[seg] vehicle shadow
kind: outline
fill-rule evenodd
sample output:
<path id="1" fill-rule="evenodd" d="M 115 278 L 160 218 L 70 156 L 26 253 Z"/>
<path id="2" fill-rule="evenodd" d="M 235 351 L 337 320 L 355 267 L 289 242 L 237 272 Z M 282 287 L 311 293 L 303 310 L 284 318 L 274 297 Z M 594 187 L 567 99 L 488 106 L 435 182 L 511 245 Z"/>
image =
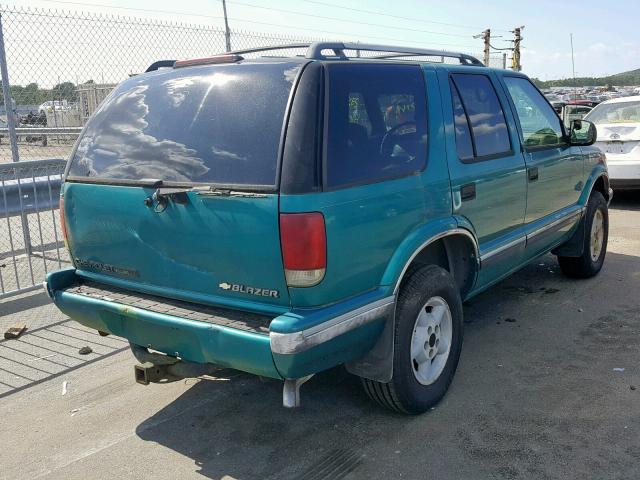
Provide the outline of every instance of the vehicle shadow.
<path id="1" fill-rule="evenodd" d="M 611 203 L 610 208 L 620 210 L 625 210 L 636 211 L 640 210 L 640 191 L 628 191 L 630 190 L 623 191 L 615 190 L 614 193 L 613 199 Z"/>
<path id="2" fill-rule="evenodd" d="M 601 462 L 588 457 L 598 446 L 598 438 L 615 425 L 622 428 L 634 414 L 627 406 L 608 415 L 596 416 L 582 423 L 570 413 L 596 390 L 618 396 L 610 385 L 611 367 L 598 378 L 593 367 L 593 352 L 597 343 L 600 357 L 615 365 L 631 365 L 640 345 L 640 300 L 624 292 L 640 291 L 640 257 L 610 253 L 599 277 L 580 281 L 563 278 L 552 255 L 545 256 L 471 301 L 465 308 L 465 345 L 459 369 L 449 393 L 433 412 L 414 417 L 399 416 L 377 407 L 364 394 L 357 379 L 340 367 L 320 374 L 302 386 L 302 408 L 291 410 L 281 408 L 282 382 L 263 382 L 252 376 L 226 371 L 227 375 L 199 381 L 184 394 L 136 427 L 139 438 L 164 446 L 193 460 L 198 474 L 210 479 L 292 479 L 395 478 L 424 478 L 426 465 L 437 465 L 442 478 L 486 478 L 498 473 L 497 478 L 572 478 L 586 468 L 633 465 L 629 456 L 640 447 L 640 441 L 633 441 L 632 450 L 611 446 Z M 607 318 L 616 318 L 615 330 L 606 328 Z M 556 446 L 581 444 L 581 452 Z M 620 396 L 607 398 L 607 402 L 620 402 Z M 547 365 L 567 366 L 559 372 Z M 553 330 L 552 336 L 539 333 Z M 559 411 L 569 412 L 556 418 Z"/>
<path id="3" fill-rule="evenodd" d="M 380 422 L 388 423 L 383 434 L 390 437 L 412 419 L 383 411 L 371 403 L 362 390 L 357 379 L 340 367 L 315 376 L 311 381 L 302 386 L 302 407 L 291 410 L 282 407 L 282 381 L 263 381 L 246 374 L 200 381 L 174 402 L 138 426 L 136 432 L 141 439 L 158 443 L 193 459 L 200 475 L 210 479 L 271 478 L 312 478 L 341 479 L 357 469 L 363 461 L 362 448 L 367 442 L 366 436 L 358 433 L 359 425 Z"/>

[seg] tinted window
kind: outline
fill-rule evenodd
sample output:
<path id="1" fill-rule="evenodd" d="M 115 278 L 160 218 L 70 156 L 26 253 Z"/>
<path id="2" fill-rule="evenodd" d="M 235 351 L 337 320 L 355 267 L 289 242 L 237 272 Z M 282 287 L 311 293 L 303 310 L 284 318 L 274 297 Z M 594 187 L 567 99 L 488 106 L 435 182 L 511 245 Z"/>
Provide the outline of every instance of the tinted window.
<path id="1" fill-rule="evenodd" d="M 458 157 L 462 160 L 471 160 L 474 156 L 473 144 L 469 125 L 467 117 L 461 102 L 459 94 L 455 86 L 451 80 L 450 85 L 452 97 L 456 142 Z"/>
<path id="2" fill-rule="evenodd" d="M 560 120 L 555 112 L 542 95 L 526 78 L 504 77 L 505 84 L 515 106 L 523 134 L 523 142 L 525 146 L 535 146 L 556 145 L 563 142 L 563 132 Z"/>
<path id="3" fill-rule="evenodd" d="M 319 190 L 321 185 L 320 164 L 319 160 L 322 130 L 321 115 L 323 109 L 322 100 L 322 72 L 323 68 L 320 63 L 315 62 L 308 65 L 305 69 L 296 88 L 287 126 L 281 173 L 280 189 L 281 193 L 305 193 Z"/>
<path id="4" fill-rule="evenodd" d="M 284 114 L 290 90 L 301 65 L 296 62 L 251 63 L 182 68 L 138 76 L 123 82 L 92 117 L 74 155 L 69 175 L 129 180 L 158 179 L 167 181 L 275 186 L 278 150 Z"/>
<path id="5" fill-rule="evenodd" d="M 419 67 L 409 65 L 351 64 L 334 64 L 328 66 L 329 85 L 328 124 L 326 151 L 327 165 L 326 179 L 328 187 L 374 181 L 411 174 L 421 170 L 425 166 L 427 145 L 425 84 Z"/>
<path id="6" fill-rule="evenodd" d="M 474 144 L 476 157 L 483 157 L 504 154 L 511 151 L 509 136 L 504 114 L 493 85 L 487 76 L 474 74 L 453 74 L 452 78 L 458 90 L 462 104 L 470 123 Z"/>

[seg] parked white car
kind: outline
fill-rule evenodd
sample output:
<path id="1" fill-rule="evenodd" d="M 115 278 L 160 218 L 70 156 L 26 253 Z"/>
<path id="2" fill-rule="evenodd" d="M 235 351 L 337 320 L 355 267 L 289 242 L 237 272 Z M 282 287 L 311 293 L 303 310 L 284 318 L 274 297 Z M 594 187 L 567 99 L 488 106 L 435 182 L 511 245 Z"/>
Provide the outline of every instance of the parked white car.
<path id="1" fill-rule="evenodd" d="M 585 116 L 585 120 L 591 121 L 596 125 L 598 132 L 596 145 L 606 154 L 610 180 L 613 187 L 619 189 L 640 189 L 640 96 L 632 96 L 610 100 L 602 103 Z"/>

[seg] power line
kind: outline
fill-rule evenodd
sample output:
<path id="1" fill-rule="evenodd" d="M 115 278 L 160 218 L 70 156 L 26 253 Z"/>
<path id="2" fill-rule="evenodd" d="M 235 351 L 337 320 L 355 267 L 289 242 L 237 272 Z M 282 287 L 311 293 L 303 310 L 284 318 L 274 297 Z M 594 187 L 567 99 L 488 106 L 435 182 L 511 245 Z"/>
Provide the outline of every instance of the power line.
<path id="1" fill-rule="evenodd" d="M 169 10 L 148 9 L 132 7 L 127 7 L 103 4 L 80 2 L 65 0 L 38 0 L 40 1 L 48 3 L 64 4 L 85 7 L 98 7 L 102 8 L 123 10 L 140 12 L 145 13 L 158 13 L 174 15 L 179 15 L 215 19 L 224 19 L 220 16 L 206 15 L 198 13 L 192 13 Z"/>
<path id="2" fill-rule="evenodd" d="M 86 7 L 89 6 L 147 13 L 156 13 L 189 16 L 211 19 L 224 20 L 224 17 L 220 16 L 208 15 L 168 10 L 155 10 L 132 7 L 127 7 L 93 3 L 89 5 L 85 3 L 68 0 L 39 0 L 44 2 L 70 5 Z M 235 17 L 228 17 L 229 20 L 242 23 L 246 23 L 276 27 L 282 27 L 291 28 L 291 25 L 257 21 L 255 20 L 248 20 Z M 296 30 L 336 35 L 344 36 L 344 32 L 335 31 L 303 27 L 294 27 Z M 428 42 L 429 43 L 420 42 L 420 45 L 426 46 L 432 45 L 468 49 L 473 49 L 475 46 L 448 43 Z M 405 42 L 408 40 L 403 38 L 381 36 L 361 35 L 357 35 L 357 37 L 381 40 L 385 40 L 401 42 Z"/>
<path id="3" fill-rule="evenodd" d="M 227 3 L 239 5 L 254 8 L 280 12 L 315 18 L 319 18 L 347 23 L 420 33 L 425 34 L 448 36 L 463 38 L 469 38 L 468 35 L 443 32 L 439 32 L 416 29 L 396 27 L 380 24 L 341 19 L 337 17 L 323 16 L 272 7 L 265 7 L 249 3 L 236 1 L 227 1 Z M 40 0 L 44 2 L 71 5 L 86 7 L 96 7 L 140 12 L 147 13 L 159 13 L 163 14 L 188 16 L 220 20 L 224 20 L 223 16 L 208 15 L 200 13 L 193 13 L 180 11 L 137 8 L 94 3 L 89 4 L 70 0 Z M 274 24 L 229 17 L 229 19 L 242 22 L 276 26 L 290 27 L 290 25 Z M 343 35 L 343 32 L 333 32 L 301 27 L 295 27 L 301 30 L 306 30 Z M 371 36 L 366 37 L 391 40 L 407 41 L 400 39 L 394 39 L 389 37 Z M 456 46 L 462 46 L 462 45 L 428 42 L 433 45 Z M 392 15 L 388 17 L 397 18 L 406 18 Z"/>
<path id="4" fill-rule="evenodd" d="M 270 26 L 291 28 L 291 25 L 279 24 L 249 20 L 240 19 L 240 18 L 229 17 L 229 20 L 232 20 L 236 22 L 245 22 L 255 24 Z M 299 30 L 336 35 L 345 36 L 344 32 L 310 28 L 304 27 L 293 27 Z M 471 49 L 476 47 L 469 45 L 452 44 L 433 42 L 424 43 L 423 41 L 418 44 L 425 46 L 432 45 L 460 48 Z M 357 37 L 381 40 L 387 40 L 399 42 L 407 42 L 406 37 L 405 39 L 394 37 L 363 35 L 356 35 Z"/>
<path id="5" fill-rule="evenodd" d="M 420 19 L 390 14 L 389 13 L 370 10 L 354 8 L 316 0 L 302 0 L 303 2 L 308 3 L 315 4 L 357 12 L 364 13 L 405 20 L 421 23 L 429 23 L 458 28 L 462 28 L 475 30 L 482 27 L 465 25 L 442 22 L 432 20 Z M 496 29 L 496 31 L 506 32 L 509 30 L 504 30 Z"/>
<path id="6" fill-rule="evenodd" d="M 427 34 L 458 37 L 465 38 L 469 38 L 469 35 L 453 33 L 430 31 L 420 29 L 392 26 L 376 23 L 364 22 L 352 20 L 347 20 L 337 17 L 319 15 L 279 8 L 273 7 L 267 7 L 239 1 L 235 1 L 228 0 L 228 3 L 238 5 L 254 8 L 277 12 L 287 13 L 301 16 L 317 18 L 348 23 L 369 26 L 399 30 L 417 32 Z"/>

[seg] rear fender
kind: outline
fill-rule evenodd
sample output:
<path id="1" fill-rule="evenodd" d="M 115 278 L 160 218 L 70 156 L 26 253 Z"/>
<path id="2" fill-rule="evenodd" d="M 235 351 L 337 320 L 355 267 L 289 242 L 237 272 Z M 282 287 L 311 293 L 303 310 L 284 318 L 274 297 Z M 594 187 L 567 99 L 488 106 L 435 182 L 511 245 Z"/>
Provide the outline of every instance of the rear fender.
<path id="1" fill-rule="evenodd" d="M 473 239 L 476 250 L 476 259 L 478 259 L 477 242 L 474 236 L 468 229 L 458 227 L 458 222 L 452 217 L 422 225 L 406 238 L 394 254 L 385 272 L 381 283 L 389 288 L 389 294 L 396 296 L 403 278 L 413 260 L 425 247 L 441 238 L 451 235 L 466 235 Z M 346 364 L 347 370 L 351 373 L 372 380 L 384 383 L 389 382 L 393 376 L 394 339 L 395 325 L 395 307 L 385 320 L 385 326 L 375 345 L 365 356 Z"/>

